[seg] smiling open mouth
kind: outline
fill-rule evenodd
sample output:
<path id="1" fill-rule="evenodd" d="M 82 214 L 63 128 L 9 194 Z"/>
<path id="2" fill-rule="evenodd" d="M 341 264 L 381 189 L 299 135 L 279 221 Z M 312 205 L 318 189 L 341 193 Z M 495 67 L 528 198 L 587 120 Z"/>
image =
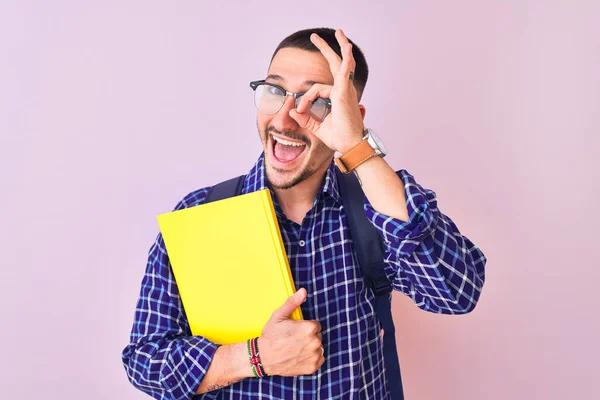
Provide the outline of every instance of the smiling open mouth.
<path id="1" fill-rule="evenodd" d="M 307 146 L 304 142 L 294 141 L 273 136 L 271 136 L 273 140 L 273 154 L 276 159 L 282 163 L 290 163 L 296 160 L 303 153 Z"/>

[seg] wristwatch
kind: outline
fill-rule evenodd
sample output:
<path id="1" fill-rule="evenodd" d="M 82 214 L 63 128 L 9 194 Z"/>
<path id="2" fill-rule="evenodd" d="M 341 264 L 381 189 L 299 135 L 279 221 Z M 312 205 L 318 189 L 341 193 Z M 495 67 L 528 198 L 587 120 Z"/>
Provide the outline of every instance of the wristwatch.
<path id="1" fill-rule="evenodd" d="M 387 155 L 387 150 L 382 141 L 371 128 L 365 130 L 365 135 L 360 143 L 334 160 L 336 164 L 342 173 L 347 174 L 351 172 L 360 165 L 374 156 L 379 156 L 383 158 Z"/>

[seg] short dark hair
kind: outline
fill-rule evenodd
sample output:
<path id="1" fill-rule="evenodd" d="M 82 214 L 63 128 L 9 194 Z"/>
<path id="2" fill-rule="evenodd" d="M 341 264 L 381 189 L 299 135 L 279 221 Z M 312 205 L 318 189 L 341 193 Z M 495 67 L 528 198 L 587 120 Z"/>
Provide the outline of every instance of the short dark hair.
<path id="1" fill-rule="evenodd" d="M 310 38 L 311 34 L 315 33 L 325 40 L 328 44 L 338 56 L 342 57 L 341 53 L 341 49 L 335 35 L 335 30 L 330 28 L 314 28 L 297 31 L 285 38 L 278 46 L 272 55 L 271 62 L 279 51 L 284 48 L 295 48 L 319 53 L 319 49 L 311 42 Z M 353 42 L 349 38 L 349 42 L 353 45 L 352 50 L 356 65 L 354 73 L 354 84 L 357 90 L 359 99 L 361 97 L 366 85 L 368 77 L 368 66 L 364 55 L 360 48 Z"/>

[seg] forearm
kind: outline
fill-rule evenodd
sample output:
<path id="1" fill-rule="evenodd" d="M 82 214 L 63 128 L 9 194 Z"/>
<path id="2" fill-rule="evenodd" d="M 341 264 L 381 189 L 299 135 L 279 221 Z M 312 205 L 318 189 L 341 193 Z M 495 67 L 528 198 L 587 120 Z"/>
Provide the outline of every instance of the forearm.
<path id="1" fill-rule="evenodd" d="M 409 218 L 406 201 L 406 196 L 403 182 L 385 160 L 380 157 L 373 157 L 364 163 L 355 168 L 361 182 L 362 188 L 367 198 L 373 207 L 378 212 L 405 222 L 409 221 Z"/>
<path id="2" fill-rule="evenodd" d="M 393 285 L 395 289 L 411 297 L 417 306 L 423 310 L 435 313 L 452 314 L 462 314 L 470 312 L 474 309 L 479 299 L 484 283 L 484 272 L 485 258 L 482 252 L 467 239 L 459 234 L 455 234 L 457 230 L 450 228 L 448 222 L 444 218 L 432 236 L 422 239 L 415 250 L 409 255 L 401 255 L 399 249 L 401 245 L 388 244 L 386 268 L 389 274 L 394 276 Z"/>
<path id="3" fill-rule="evenodd" d="M 232 384 L 253 376 L 250 366 L 248 358 L 246 343 L 238 343 L 230 345 L 224 345 L 217 348 L 206 374 L 201 382 L 196 394 L 201 394 L 226 387 Z"/>
<path id="4" fill-rule="evenodd" d="M 394 288 L 410 296 L 420 308 L 431 312 L 456 314 L 469 312 L 475 307 L 484 282 L 485 255 L 470 240 L 462 235 L 452 220 L 438 210 L 435 192 L 422 188 L 407 171 L 399 171 L 396 175 L 404 187 L 404 195 L 410 222 L 395 218 L 381 212 L 370 200 L 378 198 L 367 195 L 368 202 L 364 204 L 367 216 L 382 235 L 386 248 L 385 262 L 388 276 L 395 276 L 393 282 Z M 364 187 L 368 182 L 362 182 Z"/>

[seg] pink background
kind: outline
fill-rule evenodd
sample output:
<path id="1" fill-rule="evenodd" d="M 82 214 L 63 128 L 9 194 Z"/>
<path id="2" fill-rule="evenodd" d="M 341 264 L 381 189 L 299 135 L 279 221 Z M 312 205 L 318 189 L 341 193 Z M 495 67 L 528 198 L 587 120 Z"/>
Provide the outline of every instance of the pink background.
<path id="1" fill-rule="evenodd" d="M 2 398 L 95 399 L 146 399 L 127 382 L 119 352 L 126 346 L 147 252 L 158 230 L 154 215 L 170 210 L 187 192 L 247 171 L 260 152 L 249 80 L 264 78 L 271 51 L 284 36 L 298 29 L 317 26 L 341 27 L 364 49 L 372 71 L 364 99 L 368 125 L 381 134 L 391 150 L 388 162 L 395 168 L 405 168 L 438 194 L 440 206 L 488 255 L 487 283 L 475 313 L 458 317 L 433 315 L 421 311 L 400 294 L 393 299 L 406 399 L 600 399 L 598 357 L 600 264 L 597 256 L 599 180 L 600 10 L 599 1 L 402 1 L 238 2 L 162 1 L 53 1 L 1 1 L 0 6 L 0 215 L 2 327 L 0 331 Z"/>

